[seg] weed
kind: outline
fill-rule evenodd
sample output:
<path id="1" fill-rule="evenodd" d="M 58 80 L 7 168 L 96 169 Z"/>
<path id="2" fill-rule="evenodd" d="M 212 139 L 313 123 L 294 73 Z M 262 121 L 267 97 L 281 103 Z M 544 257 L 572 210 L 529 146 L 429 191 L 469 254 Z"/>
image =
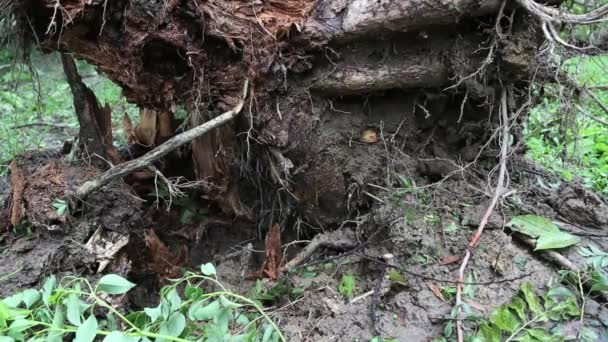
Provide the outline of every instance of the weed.
<path id="1" fill-rule="evenodd" d="M 544 85 L 545 94 L 541 103 L 531 110 L 527 126 L 524 131 L 525 138 L 528 149 L 528 156 L 535 160 L 548 169 L 558 173 L 566 180 L 572 180 L 576 174 L 586 185 L 604 193 L 608 193 L 608 146 L 606 142 L 608 138 L 608 131 L 601 121 L 608 121 L 608 115 L 594 100 L 587 97 L 581 98 L 580 103 L 573 106 L 561 102 L 563 98 L 555 87 Z M 604 86 L 606 82 L 604 67 L 608 60 L 608 56 L 577 57 L 567 60 L 562 68 L 577 78 L 579 83 L 589 87 L 598 86 Z M 596 97 L 603 103 L 608 103 L 608 91 L 604 88 L 591 89 Z"/>
<path id="2" fill-rule="evenodd" d="M 65 216 L 63 215 L 69 214 L 69 206 L 67 202 L 65 200 L 57 198 L 53 201 L 52 206 L 55 208 L 57 216 L 60 217 Z"/>
<path id="3" fill-rule="evenodd" d="M 351 275 L 346 274 L 342 276 L 338 289 L 340 294 L 346 298 L 350 299 L 351 297 L 352 299 L 356 286 L 355 278 Z"/>
<path id="4" fill-rule="evenodd" d="M 587 264 L 592 265 L 595 270 L 599 270 L 608 267 L 608 253 L 601 250 L 593 245 L 589 245 L 587 248 L 583 247 L 579 248 L 578 253 L 585 258 Z"/>
<path id="5" fill-rule="evenodd" d="M 406 285 L 406 279 L 399 271 L 395 269 L 391 269 L 388 273 L 389 279 L 393 284 L 404 286 Z"/>
<path id="6" fill-rule="evenodd" d="M 292 300 L 296 300 L 303 295 L 305 289 L 294 287 L 292 283 L 285 279 L 278 282 L 268 289 L 264 289 L 262 282 L 263 281 L 257 280 L 253 289 L 249 291 L 249 297 L 261 306 L 266 305 L 271 305 L 283 298 L 287 297 Z"/>
<path id="7" fill-rule="evenodd" d="M 498 307 L 485 318 L 473 315 L 469 306 L 463 302 L 462 309 L 467 316 L 467 320 L 477 322 L 477 332 L 467 337 L 466 341 L 485 342 L 514 341 L 562 341 L 566 339 L 577 339 L 581 341 L 597 341 L 597 332 L 589 327 L 581 327 L 581 329 L 570 329 L 571 321 L 580 320 L 583 315 L 583 293 L 577 290 L 582 288 L 582 280 L 579 273 L 574 285 L 577 291 L 571 291 L 567 286 L 553 286 L 543 295 L 536 294 L 531 283 L 527 282 L 522 283 L 518 294 L 509 302 Z M 451 320 L 444 327 L 443 337 L 434 338 L 435 342 L 447 341 L 453 338 L 455 321 Z M 444 295 L 454 292 L 449 288 L 445 288 Z M 454 309 L 451 317 L 455 317 L 457 311 Z M 569 272 L 566 276 L 573 276 Z"/>
<path id="8" fill-rule="evenodd" d="M 174 280 L 160 291 L 160 301 L 159 306 L 122 314 L 107 301 L 108 296 L 125 294 L 136 285 L 115 274 L 104 275 L 94 287 L 87 279 L 70 276 L 58 282 L 54 276 L 49 277 L 40 290 L 28 289 L 0 301 L 0 336 L 6 336 L 2 341 L 61 341 L 65 338 L 72 338 L 77 341 L 92 342 L 98 337 L 107 342 L 118 341 L 175 341 L 179 342 L 220 340 L 243 341 L 286 341 L 276 325 L 255 301 L 226 290 L 215 278 L 215 269 L 210 263 L 201 267 L 201 274 L 187 272 L 182 278 Z M 201 283 L 212 284 L 222 290 L 208 293 L 201 287 Z"/>

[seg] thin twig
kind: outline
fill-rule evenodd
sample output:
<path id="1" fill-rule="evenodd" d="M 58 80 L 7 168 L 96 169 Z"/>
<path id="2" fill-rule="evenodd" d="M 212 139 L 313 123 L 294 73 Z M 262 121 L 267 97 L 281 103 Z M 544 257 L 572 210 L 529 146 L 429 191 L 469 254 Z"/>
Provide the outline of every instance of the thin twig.
<path id="1" fill-rule="evenodd" d="M 462 302 L 462 294 L 464 278 L 464 272 L 468 262 L 472 254 L 472 250 L 477 246 L 487 222 L 503 192 L 504 183 L 506 172 L 506 165 L 508 153 L 509 127 L 507 101 L 507 89 L 503 87 L 501 95 L 501 104 L 500 111 L 502 119 L 502 128 L 501 151 L 499 166 L 499 172 L 497 184 L 494 194 L 488 207 L 481 220 L 478 228 L 476 232 L 473 236 L 468 246 L 459 271 L 456 299 L 456 306 L 458 311 L 457 330 L 458 342 L 464 342 L 464 336 L 463 325 L 461 320 Z"/>

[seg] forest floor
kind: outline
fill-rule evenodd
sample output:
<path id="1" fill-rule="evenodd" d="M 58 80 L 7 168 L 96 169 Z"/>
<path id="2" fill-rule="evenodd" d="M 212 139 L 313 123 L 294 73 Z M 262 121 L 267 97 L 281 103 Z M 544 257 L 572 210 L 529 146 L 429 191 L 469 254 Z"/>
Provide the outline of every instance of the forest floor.
<path id="1" fill-rule="evenodd" d="M 58 277 L 72 275 L 98 279 L 99 255 L 119 244 L 123 235 L 130 235 L 129 247 L 114 255 L 107 269 L 126 276 L 137 285 L 121 305 L 134 310 L 158 305 L 158 288 L 185 271 L 210 262 L 217 268 L 217 280 L 229 290 L 259 301 L 289 341 L 380 341 L 377 336 L 400 341 L 454 340 L 455 336 L 455 300 L 457 275 L 464 252 L 488 205 L 491 194 L 483 194 L 490 165 L 468 170 L 476 177 L 452 177 L 437 181 L 416 176 L 416 160 L 393 154 L 386 172 L 398 176 L 399 184 L 367 184 L 375 191 L 356 195 L 371 197 L 373 205 L 332 232 L 317 231 L 299 221 L 281 229 L 282 262 L 289 260 L 313 240 L 324 239 L 325 244 L 302 264 L 279 275 L 278 280 L 249 278 L 262 267 L 267 251 L 259 227 L 211 216 L 205 206 L 187 196 L 175 199 L 169 209 L 167 196 L 154 187 L 140 188 L 136 195 L 122 183 L 114 183 L 90 197 L 78 213 L 66 213 L 60 200 L 66 188 L 82 184 L 96 172 L 83 162 L 71 160 L 60 151 L 64 141 L 69 141 L 76 133 L 67 83 L 43 83 L 45 109 L 31 107 L 35 99 L 3 96 L 0 121 L 2 145 L 1 159 L 6 161 L 15 157 L 19 172 L 29 182 L 28 189 L 39 192 L 39 200 L 27 217 L 55 218 L 40 225 L 24 225 L 9 228 L 7 201 L 11 180 L 5 169 L 0 180 L 0 233 L 0 299 L 21 290 L 37 286 L 52 273 Z M 588 341 L 607 341 L 608 311 L 605 298 L 608 287 L 603 271 L 608 264 L 608 203 L 591 189 L 602 191 L 602 184 L 591 178 L 565 180 L 566 167 L 549 171 L 522 157 L 513 157 L 509 162 L 511 195 L 503 199 L 499 210 L 493 213 L 467 268 L 463 296 L 466 306 L 468 338 L 530 341 L 569 338 Z M 508 223 L 523 215 L 535 215 L 577 238 L 576 246 L 557 250 L 571 265 L 547 251 L 534 250 Z M 114 109 L 116 136 L 120 136 L 122 113 L 127 112 L 134 118 L 135 109 L 121 99 L 117 88 L 85 66 L 80 71 L 102 102 L 110 101 Z M 52 60 L 41 59 L 49 64 L 38 69 L 43 78 L 60 80 L 61 72 Z M 91 241 L 101 225 L 110 231 L 103 240 L 107 249 L 99 251 Z M 378 162 L 362 155 L 360 168 Z M 5 114 L 48 112 L 52 114 L 9 115 Z M 543 305 L 534 307 L 534 298 Z"/>

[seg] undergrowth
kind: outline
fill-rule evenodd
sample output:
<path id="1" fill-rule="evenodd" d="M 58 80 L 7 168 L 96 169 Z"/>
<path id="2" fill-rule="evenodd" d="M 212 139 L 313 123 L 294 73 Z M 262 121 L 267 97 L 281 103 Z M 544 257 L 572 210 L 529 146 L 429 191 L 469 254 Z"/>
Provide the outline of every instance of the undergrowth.
<path id="1" fill-rule="evenodd" d="M 22 154 L 26 151 L 60 147 L 63 141 L 69 140 L 76 135 L 78 125 L 73 106 L 72 95 L 62 69 L 58 54 L 42 55 L 34 52 L 31 56 L 32 68 L 18 63 L 14 64 L 15 55 L 11 49 L 1 49 L 0 54 L 0 146 L 0 173 L 5 173 L 7 165 L 15 156 Z M 136 123 L 138 116 L 137 106 L 128 103 L 121 93 L 120 87 L 97 73 L 92 66 L 82 61 L 78 61 L 77 66 L 84 81 L 95 93 L 100 103 L 109 103 L 112 110 L 112 120 L 118 144 L 123 143 L 122 120 L 123 113 L 128 113 Z"/>
<path id="2" fill-rule="evenodd" d="M 216 279 L 214 266 L 210 264 L 201 265 L 201 273 L 187 272 L 182 278 L 171 280 L 170 284 L 160 290 L 160 302 L 158 306 L 137 311 L 124 312 L 114 304 L 135 285 L 122 277 L 114 274 L 105 275 L 94 285 L 84 278 L 69 276 L 58 282 L 54 276 L 48 278 L 40 290 L 28 289 L 0 301 L 0 342 L 27 341 L 62 341 L 66 339 L 81 342 L 100 340 L 105 342 L 167 341 L 183 342 L 190 341 L 263 341 L 286 341 L 274 321 L 264 312 L 259 302 L 226 290 Z M 207 293 L 206 288 L 220 289 Z"/>
<path id="3" fill-rule="evenodd" d="M 466 337 L 466 341 L 473 342 L 503 342 L 514 341 L 537 342 L 557 342 L 573 340 L 588 342 L 601 340 L 601 327 L 595 327 L 585 320 L 585 315 L 589 296 L 608 290 L 608 254 L 593 246 L 579 248 L 579 254 L 584 257 L 589 266 L 587 270 L 578 272 L 567 270 L 559 271 L 558 279 L 547 284 L 547 291 L 539 295 L 530 282 L 521 283 L 518 293 L 508 302 L 499 306 L 487 315 L 481 316 L 473 311 L 467 303 L 463 303 L 463 311 L 467 315 L 466 320 L 475 323 L 476 329 Z M 436 342 L 455 341 L 455 320 L 450 320 L 445 324 L 443 336 L 432 340 Z M 456 309 L 452 309 L 452 316 L 455 317 Z"/>
<path id="4" fill-rule="evenodd" d="M 608 194 L 608 112 L 603 108 L 590 96 L 581 93 L 580 99 L 571 99 L 565 100 L 560 85 L 544 86 L 544 95 L 540 104 L 531 110 L 527 126 L 524 132 L 528 149 L 528 156 L 542 165 L 546 168 L 563 176 L 565 180 L 579 179 L 586 185 L 604 194 Z M 605 71 L 608 66 L 608 56 L 596 56 L 592 57 L 576 57 L 565 62 L 563 66 L 581 85 L 588 88 L 600 102 L 608 104 L 608 75 Z"/>

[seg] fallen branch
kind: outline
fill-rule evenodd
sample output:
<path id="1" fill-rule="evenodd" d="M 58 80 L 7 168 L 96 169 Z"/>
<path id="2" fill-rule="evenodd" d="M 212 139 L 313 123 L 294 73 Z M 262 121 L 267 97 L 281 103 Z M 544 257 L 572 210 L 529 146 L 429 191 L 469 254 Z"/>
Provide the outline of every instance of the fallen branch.
<path id="1" fill-rule="evenodd" d="M 497 184 L 494 194 L 488 207 L 481 220 L 477 230 L 469 243 L 458 274 L 458 280 L 456 298 L 456 306 L 458 311 L 457 324 L 457 330 L 458 342 L 464 342 L 464 335 L 461 317 L 462 307 L 462 294 L 464 278 L 464 272 L 473 250 L 478 244 L 487 222 L 504 190 L 504 183 L 506 172 L 506 163 L 508 155 L 509 127 L 507 101 L 507 89 L 503 87 L 501 95 L 501 105 L 500 109 L 502 120 L 502 130 L 501 153 L 499 165 L 499 172 Z"/>
<path id="2" fill-rule="evenodd" d="M 153 162 L 165 156 L 172 151 L 185 144 L 203 135 L 229 121 L 236 117 L 243 107 L 247 92 L 248 86 L 247 80 L 244 86 L 242 99 L 234 108 L 196 127 L 175 136 L 139 158 L 115 166 L 91 180 L 86 182 L 77 189 L 74 196 L 79 199 L 83 199 L 93 192 L 106 185 L 116 178 L 124 176 L 132 172 L 148 167 Z"/>

